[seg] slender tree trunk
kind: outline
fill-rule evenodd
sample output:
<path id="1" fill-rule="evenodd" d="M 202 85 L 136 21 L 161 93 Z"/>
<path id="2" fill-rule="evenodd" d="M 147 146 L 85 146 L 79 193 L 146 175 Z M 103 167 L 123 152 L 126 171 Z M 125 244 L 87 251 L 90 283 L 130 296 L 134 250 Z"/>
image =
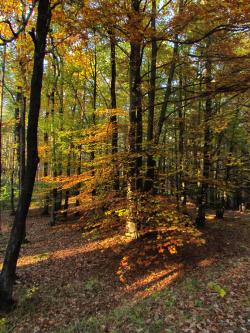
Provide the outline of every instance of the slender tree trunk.
<path id="1" fill-rule="evenodd" d="M 12 296 L 17 262 L 25 229 L 25 224 L 31 200 L 35 179 L 37 167 L 39 161 L 37 145 L 37 135 L 38 123 L 41 99 L 41 94 L 43 74 L 43 67 L 46 45 L 46 41 L 51 15 L 49 0 L 40 0 L 38 6 L 38 13 L 36 27 L 36 33 L 33 32 L 32 36 L 35 43 L 35 48 L 33 70 L 31 82 L 30 102 L 27 133 L 27 165 L 26 165 L 24 182 L 21 187 L 21 191 L 19 197 L 18 206 L 8 244 L 0 277 L 0 305 L 2 309 L 6 310 L 11 307 L 13 303 Z"/>
<path id="2" fill-rule="evenodd" d="M 26 139 L 25 135 L 26 131 L 25 125 L 26 109 L 26 97 L 25 97 L 23 92 L 21 93 L 20 108 L 20 112 L 19 133 L 19 190 L 21 193 L 21 186 L 24 182 L 25 177 L 26 157 Z M 23 234 L 23 243 L 27 243 L 28 241 L 26 238 L 26 227 Z"/>
<path id="3" fill-rule="evenodd" d="M 176 41 L 174 44 L 172 59 L 170 67 L 168 79 L 163 102 L 160 112 L 160 114 L 158 122 L 156 128 L 154 140 L 154 145 L 158 145 L 160 141 L 160 138 L 165 120 L 166 115 L 169 103 L 169 99 L 171 95 L 172 91 L 172 82 L 173 82 L 176 65 L 176 61 L 178 53 L 178 44 Z M 151 170 L 151 174 L 155 174 L 155 169 L 154 163 L 152 162 Z M 154 175 L 154 177 L 155 179 L 155 175 Z"/>
<path id="4" fill-rule="evenodd" d="M 112 31 L 110 33 L 110 44 L 111 66 L 111 91 L 110 89 L 111 97 L 111 109 L 116 109 L 117 107 L 116 96 L 116 42 L 115 37 Z M 112 125 L 112 155 L 117 155 L 118 151 L 118 131 L 117 116 L 113 114 L 110 118 L 110 121 Z M 113 157 L 114 173 L 113 188 L 115 191 L 119 191 L 119 172 L 116 160 L 118 160 L 116 156 L 114 159 Z"/>
<path id="5" fill-rule="evenodd" d="M 2 231 L 2 124 L 3 114 L 4 94 L 5 77 L 6 63 L 6 45 L 4 45 L 2 61 L 2 70 L 1 89 L 1 95 L 0 114 L 0 235 Z"/>
<path id="6" fill-rule="evenodd" d="M 211 93 L 211 86 L 212 76 L 211 72 L 212 66 L 211 60 L 207 54 L 205 68 L 206 66 L 206 75 L 205 80 L 207 97 L 206 97 L 204 113 L 204 134 L 203 157 L 203 164 L 200 190 L 198 194 L 197 203 L 197 212 L 196 223 L 198 227 L 203 227 L 205 224 L 205 217 L 207 202 L 208 183 L 209 179 L 210 164 L 211 142 L 211 132 L 210 123 L 212 115 L 212 100 L 210 95 Z M 210 43 L 208 41 L 207 48 L 207 53 Z"/>
<path id="7" fill-rule="evenodd" d="M 93 124 L 94 126 L 96 123 L 96 116 L 95 111 L 96 113 L 97 94 L 97 55 L 96 46 L 95 44 L 94 55 L 94 78 L 93 76 L 94 81 L 93 98 L 93 112 L 92 116 Z M 92 162 L 93 164 L 95 157 L 95 147 L 93 147 L 93 149 L 90 154 L 90 159 Z M 93 197 L 96 196 L 96 190 L 95 186 L 92 190 L 92 195 Z M 95 166 L 92 166 L 93 172 L 92 170 L 93 183 L 94 181 L 95 174 L 94 167 Z"/>
<path id="8" fill-rule="evenodd" d="M 184 140 L 185 132 L 185 118 L 183 112 L 183 103 L 182 101 L 183 97 L 183 93 L 182 95 L 183 90 L 182 73 L 180 73 L 179 82 L 179 93 L 178 114 L 178 120 L 179 142 L 178 146 L 179 156 L 179 177 L 180 203 L 180 207 L 181 209 L 185 214 L 186 210 L 186 183 L 184 179 L 184 152 L 185 138 Z"/>
<path id="9" fill-rule="evenodd" d="M 129 118 L 130 124 L 128 138 L 129 144 L 129 148 L 128 183 L 127 193 L 128 207 L 127 230 L 127 235 L 132 238 L 138 238 L 139 234 L 138 229 L 138 224 L 137 207 L 136 203 L 137 199 L 136 191 L 141 189 L 141 185 L 138 178 L 140 170 L 139 169 L 141 162 L 141 158 L 134 156 L 139 154 L 141 149 L 142 131 L 141 127 L 142 123 L 141 114 L 142 109 L 141 102 L 141 76 L 140 72 L 141 64 L 141 41 L 133 40 L 133 36 L 131 36 L 130 49 L 130 101 Z M 140 0 L 132 0 L 131 3 L 132 10 L 136 12 L 140 16 Z"/>
<path id="10" fill-rule="evenodd" d="M 171 95 L 172 89 L 172 84 L 175 72 L 177 56 L 178 54 L 178 42 L 175 42 L 174 45 L 172 59 L 170 67 L 168 79 L 163 102 L 161 109 L 157 127 L 156 129 L 155 142 L 157 144 L 159 143 L 160 137 L 165 120 L 166 114 L 168 107 L 169 103 L 169 99 Z M 177 35 L 176 38 L 178 38 Z"/>
<path id="11" fill-rule="evenodd" d="M 152 0 L 152 11 L 151 28 L 153 32 L 151 47 L 151 62 L 150 71 L 149 90 L 148 94 L 149 98 L 149 103 L 147 135 L 147 142 L 149 146 L 148 148 L 149 154 L 147 158 L 147 167 L 146 178 L 144 187 L 145 191 L 150 191 L 153 189 L 154 181 L 154 174 L 155 162 L 153 157 L 152 148 L 154 132 L 154 120 L 155 102 L 156 80 L 156 72 L 157 50 L 157 43 L 155 34 L 156 32 L 156 0 Z"/>
<path id="12" fill-rule="evenodd" d="M 47 150 L 49 145 L 49 140 L 48 125 L 49 111 L 50 97 L 48 93 L 47 98 L 48 100 L 47 105 L 47 109 L 45 115 L 45 129 L 44 136 L 45 154 L 45 158 L 43 168 L 43 176 L 46 177 L 48 176 L 49 170 L 49 166 Z M 44 201 L 44 205 L 42 213 L 42 215 L 47 216 L 49 216 L 49 195 L 47 192 L 45 195 Z"/>
<path id="13" fill-rule="evenodd" d="M 14 184 L 15 174 L 15 149 L 13 149 L 12 158 L 11 172 L 10 187 L 10 203 L 11 211 L 10 215 L 13 216 L 15 215 L 15 188 Z"/>
<path id="14" fill-rule="evenodd" d="M 61 58 L 59 54 L 56 58 L 56 62 L 57 62 L 61 79 L 60 79 L 59 83 L 59 87 L 57 87 L 57 91 L 59 102 L 59 126 L 60 126 L 59 130 L 62 132 L 64 128 L 64 63 L 62 58 Z M 58 176 L 62 176 L 63 172 L 63 164 L 62 159 L 63 161 L 62 150 L 60 146 L 58 157 Z M 56 205 L 56 210 L 60 210 L 62 207 L 62 202 L 63 194 L 61 188 L 58 192 L 57 196 Z"/>
<path id="15" fill-rule="evenodd" d="M 73 145 L 72 141 L 72 137 L 70 138 L 71 144 L 70 142 L 70 147 L 67 158 L 67 164 L 66 173 L 67 177 L 70 177 L 71 173 L 71 162 L 72 150 L 74 146 Z M 67 210 L 69 206 L 69 203 L 70 191 L 68 188 L 65 193 L 64 209 L 65 210 L 64 215 L 65 216 L 67 216 Z"/>
<path id="16" fill-rule="evenodd" d="M 14 141 L 16 148 L 16 155 L 19 173 L 20 175 L 20 107 L 22 102 L 22 98 L 21 87 L 17 87 L 18 90 L 16 94 L 16 98 L 15 117 L 14 137 Z M 19 188 L 20 186 L 20 176 L 19 178 Z"/>
<path id="17" fill-rule="evenodd" d="M 178 212 L 180 209 L 180 182 L 179 167 L 180 167 L 179 162 L 179 158 L 178 139 L 178 132 L 177 128 L 178 124 L 178 118 L 177 121 L 175 120 L 174 136 L 175 140 L 175 149 L 174 147 L 175 154 L 174 158 L 175 162 L 175 191 L 176 201 L 176 205 Z"/>
<path id="18" fill-rule="evenodd" d="M 56 152 L 55 132 L 55 87 L 53 87 L 50 97 L 51 105 L 52 128 L 52 159 L 53 177 L 57 177 L 57 171 Z M 57 199 L 58 193 L 57 188 L 53 188 L 51 192 L 51 203 L 50 222 L 50 226 L 54 226 L 56 222 Z M 54 70 L 54 77 L 56 76 L 55 69 Z"/>
<path id="19" fill-rule="evenodd" d="M 20 188 L 20 192 L 21 190 L 21 186 L 24 182 L 25 175 L 26 157 L 26 130 L 25 126 L 26 126 L 25 122 L 26 114 L 26 98 L 22 92 L 21 100 L 20 111 L 20 118 L 19 135 L 20 139 L 19 144 L 19 156 L 20 160 L 19 165 L 19 170 Z"/>

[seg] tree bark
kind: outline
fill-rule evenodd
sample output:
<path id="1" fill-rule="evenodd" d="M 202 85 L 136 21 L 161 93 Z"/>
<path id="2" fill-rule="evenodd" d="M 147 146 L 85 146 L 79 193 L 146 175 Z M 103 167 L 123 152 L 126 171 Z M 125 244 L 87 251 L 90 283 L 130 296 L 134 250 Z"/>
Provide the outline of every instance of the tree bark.
<path id="1" fill-rule="evenodd" d="M 47 151 L 49 143 L 48 123 L 49 113 L 49 107 L 50 97 L 48 93 L 47 98 L 47 109 L 45 115 L 45 128 L 44 137 L 45 153 L 45 158 L 43 168 L 43 176 L 46 177 L 48 176 L 49 168 L 48 156 Z M 47 216 L 49 215 L 49 201 L 50 201 L 48 192 L 45 195 L 44 202 L 44 206 L 42 211 L 42 215 Z"/>
<path id="2" fill-rule="evenodd" d="M 178 42 L 175 42 L 174 45 L 172 59 L 170 67 L 168 79 L 163 102 L 156 130 L 155 140 L 155 144 L 159 144 L 160 137 L 164 123 L 167 109 L 169 104 L 169 99 L 171 95 L 172 89 L 172 84 L 174 77 L 176 65 L 176 61 L 178 53 Z"/>
<path id="3" fill-rule="evenodd" d="M 4 45 L 2 61 L 2 69 L 1 88 L 1 95 L 0 114 L 0 235 L 2 231 L 2 196 L 1 198 L 2 190 L 2 123 L 3 115 L 4 95 L 4 87 L 5 81 L 6 61 L 6 45 Z"/>
<path id="4" fill-rule="evenodd" d="M 111 87 L 110 91 L 111 95 L 111 108 L 112 110 L 117 108 L 116 95 L 116 44 L 115 37 L 112 31 L 110 31 L 110 44 L 111 66 Z M 110 121 L 112 125 L 112 155 L 116 155 L 118 152 L 118 131 L 117 116 L 115 115 L 110 116 Z M 117 156 L 115 159 L 113 157 L 114 170 L 114 174 L 113 187 L 114 191 L 119 191 L 119 172 L 116 160 L 117 160 Z"/>
<path id="5" fill-rule="evenodd" d="M 130 98 L 129 121 L 130 122 L 128 138 L 129 148 L 128 182 L 127 195 L 128 206 L 127 235 L 132 238 L 138 238 L 139 235 L 138 228 L 137 214 L 135 201 L 136 191 L 141 189 L 141 183 L 139 178 L 140 166 L 142 160 L 138 153 L 140 155 L 142 135 L 142 116 L 141 93 L 141 75 L 140 71 L 141 65 L 141 41 L 135 40 L 131 35 L 130 48 Z M 136 0 L 131 0 L 131 7 L 133 12 L 140 16 L 140 1 Z"/>
<path id="6" fill-rule="evenodd" d="M 93 92 L 93 113 L 92 115 L 93 125 L 96 125 L 96 116 L 95 111 L 96 113 L 97 94 L 97 53 L 96 46 L 95 44 L 94 51 L 94 68 L 93 79 L 94 83 Z M 93 149 L 90 154 L 90 161 L 94 162 L 95 156 L 95 147 L 93 147 Z M 94 179 L 95 175 L 94 166 L 93 164 L 92 166 L 93 172 L 92 170 L 93 183 L 95 182 Z M 92 195 L 93 197 L 96 196 L 96 190 L 95 185 L 92 190 Z"/>
<path id="7" fill-rule="evenodd" d="M 32 196 L 38 162 L 39 162 L 37 142 L 37 134 L 39 115 L 41 100 L 41 94 L 43 74 L 43 68 L 46 45 L 46 39 L 49 27 L 51 17 L 51 13 L 49 0 L 40 0 L 38 6 L 38 13 L 36 27 L 36 32 L 31 33 L 35 45 L 33 69 L 31 82 L 30 101 L 27 132 L 27 164 L 25 170 L 24 182 L 21 187 L 21 191 L 19 197 L 18 205 L 5 256 L 3 266 L 0 277 L 0 307 L 4 310 L 8 310 L 13 304 L 12 294 L 15 277 L 16 266 L 24 233 L 26 220 Z"/>
<path id="8" fill-rule="evenodd" d="M 184 107 L 182 102 L 183 96 L 183 85 L 182 74 L 180 71 L 179 78 L 179 102 L 177 108 L 178 106 L 178 124 L 179 140 L 178 144 L 179 158 L 178 164 L 179 170 L 179 183 L 180 197 L 179 195 L 180 201 L 180 208 L 183 213 L 186 213 L 186 183 L 184 179 L 184 154 L 185 138 L 184 140 L 185 134 L 185 115 L 183 111 Z"/>
<path id="9" fill-rule="evenodd" d="M 152 0 L 152 11 L 151 28 L 153 32 L 151 47 L 151 62 L 150 71 L 149 88 L 148 97 L 149 103 L 147 135 L 147 141 L 149 154 L 147 158 L 147 167 L 146 178 L 144 186 L 145 191 L 150 191 L 153 189 L 154 181 L 154 173 L 155 163 L 152 151 L 153 138 L 154 132 L 154 120 L 155 102 L 156 80 L 156 72 L 157 50 L 157 43 L 155 34 L 156 32 L 156 0 Z"/>
<path id="10" fill-rule="evenodd" d="M 199 227 L 203 227 L 205 224 L 205 217 L 207 202 L 208 183 L 209 179 L 210 164 L 211 142 L 211 132 L 210 123 L 212 115 L 212 100 L 210 95 L 211 91 L 211 86 L 212 76 L 211 72 L 212 66 L 211 60 L 207 54 L 205 66 L 206 72 L 205 80 L 207 97 L 205 102 L 204 117 L 204 134 L 203 157 L 203 163 L 201 184 L 197 199 L 197 210 L 196 225 Z M 209 48 L 210 42 L 207 42 L 207 53 Z"/>
<path id="11" fill-rule="evenodd" d="M 26 155 L 26 139 L 25 141 L 26 130 L 25 126 L 26 126 L 25 122 L 26 112 L 26 98 L 22 92 L 21 100 L 20 113 L 20 122 L 19 131 L 20 131 L 19 135 L 20 139 L 19 146 L 20 147 L 19 156 L 20 160 L 19 165 L 19 174 L 20 184 L 23 184 L 24 182 L 25 174 L 26 158 L 25 153 Z M 21 185 L 20 187 L 20 192 L 21 190 Z"/>

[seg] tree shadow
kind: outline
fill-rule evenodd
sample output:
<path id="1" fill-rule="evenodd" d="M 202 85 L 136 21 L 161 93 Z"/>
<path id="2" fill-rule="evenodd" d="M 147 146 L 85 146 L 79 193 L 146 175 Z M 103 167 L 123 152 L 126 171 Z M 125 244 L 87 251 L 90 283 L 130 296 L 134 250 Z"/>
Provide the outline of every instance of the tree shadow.
<path id="1" fill-rule="evenodd" d="M 44 222 L 44 218 L 40 220 L 34 218 L 29 221 L 30 227 L 34 229 L 32 236 L 32 243 L 22 250 L 22 256 L 37 255 L 43 250 L 48 256 L 34 263 L 28 263 L 18 268 L 21 284 L 16 287 L 16 296 L 20 300 L 17 308 L 9 318 L 22 328 L 24 333 L 29 331 L 31 322 L 34 327 L 38 321 L 41 330 L 54 332 L 61 325 L 66 325 L 79 319 L 94 316 L 107 315 L 124 304 L 132 300 L 136 303 L 143 299 L 151 298 L 154 294 L 172 286 L 185 276 L 186 272 L 196 267 L 205 270 L 210 266 L 215 265 L 217 261 L 229 256 L 232 260 L 249 254 L 248 242 L 249 238 L 249 231 L 247 227 L 247 218 L 242 219 L 241 216 L 228 214 L 224 221 L 210 222 L 203 231 L 203 237 L 207 242 L 199 247 L 190 245 L 178 249 L 177 254 L 159 253 L 155 247 L 149 247 L 151 239 L 147 237 L 129 242 L 117 234 L 118 227 L 110 231 L 109 239 L 104 231 L 94 240 L 83 239 L 79 224 L 66 224 L 50 228 Z M 129 259 L 127 263 L 123 265 L 125 281 L 121 282 L 119 273 L 124 257 Z M 55 321 L 50 319 L 57 313 Z"/>

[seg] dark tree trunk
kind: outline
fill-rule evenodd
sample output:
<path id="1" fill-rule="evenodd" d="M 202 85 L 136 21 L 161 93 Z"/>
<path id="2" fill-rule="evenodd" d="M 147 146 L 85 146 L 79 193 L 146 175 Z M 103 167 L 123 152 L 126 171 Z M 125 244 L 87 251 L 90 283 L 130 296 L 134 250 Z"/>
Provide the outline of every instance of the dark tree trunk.
<path id="1" fill-rule="evenodd" d="M 116 109 L 117 107 L 116 96 L 116 44 L 115 37 L 112 31 L 110 31 L 110 43 L 111 65 L 111 87 L 110 91 L 111 95 L 111 109 Z M 115 115 L 110 116 L 110 121 L 112 125 L 112 155 L 116 155 L 118 152 L 118 131 L 117 116 Z M 118 158 L 117 157 L 113 158 L 114 169 L 114 173 L 113 188 L 115 191 L 119 191 L 119 172 L 118 167 L 116 161 L 114 160 Z"/>
<path id="2" fill-rule="evenodd" d="M 178 114 L 178 121 L 179 141 L 178 145 L 179 157 L 179 176 L 180 204 L 180 208 L 184 214 L 185 212 L 186 214 L 186 184 L 184 178 L 184 152 L 185 138 L 184 140 L 185 132 L 185 118 L 183 110 L 183 105 L 182 101 L 183 97 L 183 93 L 182 95 L 183 90 L 182 73 L 180 73 L 179 84 L 179 93 Z"/>
<path id="3" fill-rule="evenodd" d="M 58 175 L 57 168 L 56 153 L 56 149 L 55 128 L 55 86 L 54 86 L 50 95 L 51 108 L 52 126 L 52 159 L 53 177 L 57 177 Z M 57 188 L 53 188 L 51 192 L 51 201 L 50 222 L 50 226 L 54 226 L 56 222 L 57 199 L 57 197 L 58 193 Z M 54 71 L 54 80 L 56 76 L 56 69 L 55 65 L 53 65 Z"/>
<path id="4" fill-rule="evenodd" d="M 64 65 L 63 60 L 60 56 L 59 53 L 56 59 L 58 65 L 57 65 L 59 69 L 61 78 L 59 82 L 59 87 L 57 92 L 59 100 L 59 121 L 60 131 L 64 130 L 64 79 Z M 62 176 L 63 172 L 63 164 L 62 162 L 63 158 L 62 154 L 62 150 L 60 147 L 59 152 L 58 161 L 59 159 L 58 168 L 58 176 Z M 61 189 L 58 193 L 57 201 L 56 206 L 56 210 L 60 210 L 62 207 L 62 205 L 63 193 Z"/>
<path id="5" fill-rule="evenodd" d="M 37 145 L 37 132 L 41 98 L 41 94 L 43 74 L 43 67 L 46 45 L 46 41 L 51 15 L 49 0 L 40 0 L 38 6 L 38 13 L 36 27 L 36 33 L 32 32 L 32 36 L 35 43 L 35 48 L 33 70 L 31 82 L 30 102 L 27 133 L 27 163 L 25 173 L 24 182 L 21 187 L 21 191 L 19 197 L 18 205 L 5 256 L 2 271 L 0 277 L 0 307 L 4 310 L 8 310 L 13 304 L 12 296 L 15 277 L 16 266 L 25 229 L 25 224 L 32 196 L 37 167 L 39 161 Z"/>
<path id="6" fill-rule="evenodd" d="M 20 171 L 20 109 L 22 98 L 21 88 L 19 86 L 16 95 L 16 100 L 15 115 L 15 119 L 14 138 L 14 142 L 16 146 L 16 156 L 18 165 L 19 173 Z M 19 179 L 19 187 L 20 185 L 20 177 Z"/>
<path id="7" fill-rule="evenodd" d="M 57 192 L 57 188 L 53 188 L 51 192 L 51 204 L 50 221 L 50 226 L 55 226 L 56 222 L 56 218 L 57 198 L 58 194 Z"/>
<path id="8" fill-rule="evenodd" d="M 165 120 L 166 114 L 168 107 L 169 103 L 169 99 L 171 95 L 172 89 L 172 84 L 174 77 L 176 65 L 176 60 L 178 53 L 178 42 L 175 42 L 174 45 L 173 53 L 169 73 L 167 85 L 165 92 L 164 98 L 158 122 L 158 125 L 156 129 L 155 142 L 157 144 L 159 143 L 160 137 Z M 178 38 L 176 35 L 176 39 Z"/>
<path id="9" fill-rule="evenodd" d="M 2 70 L 1 89 L 1 95 L 0 114 L 0 235 L 2 231 L 2 202 L 1 198 L 2 188 L 2 123 L 3 115 L 4 95 L 4 90 L 5 80 L 6 60 L 6 45 L 4 45 L 2 60 Z"/>
<path id="10" fill-rule="evenodd" d="M 211 60 L 207 54 L 206 65 L 205 63 L 206 71 L 206 75 L 205 80 L 207 97 L 205 102 L 204 117 L 204 135 L 203 158 L 203 163 L 201 184 L 198 195 L 197 200 L 197 210 L 196 225 L 199 227 L 203 227 L 205 224 L 205 217 L 207 202 L 208 183 L 209 179 L 210 164 L 211 142 L 211 132 L 210 123 L 212 115 L 212 100 L 210 95 L 211 93 L 211 85 L 212 77 L 211 73 L 212 65 Z M 209 47 L 210 43 L 208 43 L 207 48 L 207 52 Z"/>
<path id="11" fill-rule="evenodd" d="M 96 113 L 97 94 L 97 55 L 96 46 L 95 44 L 94 55 L 94 72 L 93 79 L 94 83 L 93 92 L 93 113 L 92 115 L 93 125 L 96 125 L 96 116 L 95 111 Z M 94 162 L 95 156 L 95 147 L 93 147 L 93 149 L 90 154 L 90 159 L 93 163 Z M 94 165 L 92 166 L 93 172 L 92 170 L 93 183 L 95 182 L 94 179 L 95 176 Z M 96 190 L 95 185 L 94 188 L 92 190 L 92 195 L 93 197 L 96 196 Z"/>
<path id="12" fill-rule="evenodd" d="M 153 33 L 151 47 L 151 60 L 150 73 L 149 86 L 148 99 L 149 103 L 147 135 L 147 142 L 149 146 L 148 148 L 149 154 L 147 158 L 147 167 L 146 178 L 144 186 L 145 191 L 150 191 L 153 189 L 154 181 L 154 173 L 155 163 L 152 151 L 153 138 L 154 132 L 154 116 L 155 106 L 156 72 L 157 50 L 157 43 L 155 34 L 156 32 L 156 0 L 152 0 L 152 13 L 151 26 Z"/>
<path id="13" fill-rule="evenodd" d="M 70 177 L 71 173 L 71 160 L 72 152 L 73 146 L 74 148 L 72 141 L 70 144 L 70 149 L 68 153 L 67 160 L 67 166 L 66 171 L 67 177 Z M 65 195 L 64 207 L 63 207 L 65 211 L 64 214 L 65 218 L 67 215 L 67 210 L 69 206 L 70 189 L 66 190 Z M 72 140 L 72 136 L 70 139 Z"/>
<path id="14" fill-rule="evenodd" d="M 159 119 L 157 124 L 155 133 L 154 142 L 155 145 L 158 145 L 160 141 L 160 138 L 165 121 L 165 119 L 169 104 L 169 99 L 171 95 L 172 91 L 172 84 L 174 77 L 176 65 L 176 60 L 178 53 L 178 44 L 176 41 L 174 44 L 172 59 L 170 67 L 169 73 L 166 90 L 165 91 L 163 103 L 161 108 L 160 113 Z M 151 170 L 151 174 L 155 174 L 155 165 L 154 167 L 152 162 Z M 178 36 L 176 36 L 177 40 Z M 155 179 L 156 175 L 154 175 Z"/>
<path id="15" fill-rule="evenodd" d="M 19 156 L 20 160 L 19 167 L 20 190 L 21 192 L 21 184 L 25 183 L 24 182 L 25 176 L 26 158 L 25 153 L 26 155 L 26 130 L 25 126 L 26 108 L 26 98 L 22 92 L 21 102 L 20 113 L 20 121 L 19 132 L 20 140 L 19 145 L 20 149 Z"/>
<path id="16" fill-rule="evenodd" d="M 11 177 L 10 182 L 10 205 L 11 211 L 10 215 L 13 216 L 14 216 L 16 212 L 15 211 L 15 189 L 14 185 L 15 171 L 15 153 L 13 150 L 12 163 Z"/>
<path id="17" fill-rule="evenodd" d="M 141 182 L 139 178 L 140 169 L 142 158 L 133 156 L 140 154 L 142 135 L 142 126 L 141 83 L 141 76 L 140 72 L 141 64 L 141 41 L 135 40 L 131 35 L 130 50 L 130 103 L 129 118 L 130 124 L 128 137 L 129 145 L 129 150 L 128 181 L 127 197 L 128 203 L 127 235 L 132 238 L 138 238 L 138 225 L 136 203 L 136 191 L 141 189 Z M 136 0 L 132 0 L 131 3 L 132 10 L 136 12 L 140 17 L 140 1 Z"/>
<path id="18" fill-rule="evenodd" d="M 48 125 L 49 111 L 49 107 L 50 97 L 48 93 L 47 98 L 48 98 L 47 109 L 45 115 L 45 126 L 44 139 L 45 151 L 47 151 L 48 146 L 49 142 Z M 44 199 L 44 206 L 42 211 L 42 215 L 47 216 L 49 215 L 49 195 L 47 192 Z M 49 168 L 49 166 L 47 152 L 45 154 L 45 159 L 43 167 L 43 176 L 46 177 L 48 176 Z"/>

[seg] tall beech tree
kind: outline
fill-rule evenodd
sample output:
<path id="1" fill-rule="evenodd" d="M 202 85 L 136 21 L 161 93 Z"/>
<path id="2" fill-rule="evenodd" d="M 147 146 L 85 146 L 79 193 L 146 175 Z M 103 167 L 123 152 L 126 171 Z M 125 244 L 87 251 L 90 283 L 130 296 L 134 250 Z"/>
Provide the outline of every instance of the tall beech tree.
<path id="1" fill-rule="evenodd" d="M 149 80 L 148 103 L 148 114 L 147 135 L 147 139 L 149 147 L 149 151 L 152 150 L 153 141 L 154 135 L 154 129 L 155 107 L 156 84 L 157 64 L 157 50 L 158 52 L 157 44 L 156 35 L 155 37 L 156 31 L 156 14 L 157 10 L 156 1 L 152 0 L 152 11 L 151 26 L 152 30 L 151 55 L 150 76 Z M 147 159 L 147 169 L 144 190 L 149 191 L 153 189 L 154 181 L 154 171 L 155 163 L 152 152 L 149 152 Z"/>
<path id="2" fill-rule="evenodd" d="M 118 153 L 118 129 L 117 118 L 116 114 L 115 114 L 117 106 L 116 89 L 116 78 L 117 74 L 116 65 L 116 41 L 115 36 L 111 29 L 109 32 L 110 40 L 110 48 L 111 70 L 111 83 L 110 92 L 111 108 L 113 113 L 110 118 L 110 121 L 112 125 L 112 154 L 115 155 Z M 118 169 L 117 162 L 113 161 L 114 165 L 115 163 L 114 170 L 114 180 L 113 187 L 115 191 L 119 191 L 119 173 Z"/>
<path id="3" fill-rule="evenodd" d="M 51 8 L 49 0 L 40 0 L 38 4 L 36 28 L 30 32 L 34 45 L 34 57 L 33 70 L 31 82 L 30 99 L 27 133 L 27 162 L 25 170 L 24 181 L 21 187 L 17 209 L 6 252 L 0 278 L 0 304 L 1 308 L 6 310 L 13 305 L 13 301 L 12 296 L 15 277 L 16 266 L 25 229 L 25 223 L 31 201 L 37 167 L 39 160 L 37 142 L 37 134 L 39 114 L 40 108 L 44 61 L 46 46 L 46 40 L 51 18 Z"/>
<path id="4" fill-rule="evenodd" d="M 134 35 L 130 34 L 130 53 L 129 74 L 130 90 L 129 94 L 130 98 L 129 115 L 129 135 L 128 133 L 129 149 L 128 180 L 127 200 L 128 199 L 129 210 L 127 226 L 127 234 L 136 239 L 138 236 L 138 225 L 136 207 L 136 192 L 142 190 L 142 184 L 140 175 L 141 169 L 140 171 L 142 160 L 141 152 L 142 136 L 142 103 L 141 80 L 142 41 L 142 35 L 140 34 L 142 21 L 141 14 L 141 9 L 140 7 L 141 1 L 137 0 L 131 0 L 131 24 L 136 24 L 135 30 L 138 32 Z"/>

